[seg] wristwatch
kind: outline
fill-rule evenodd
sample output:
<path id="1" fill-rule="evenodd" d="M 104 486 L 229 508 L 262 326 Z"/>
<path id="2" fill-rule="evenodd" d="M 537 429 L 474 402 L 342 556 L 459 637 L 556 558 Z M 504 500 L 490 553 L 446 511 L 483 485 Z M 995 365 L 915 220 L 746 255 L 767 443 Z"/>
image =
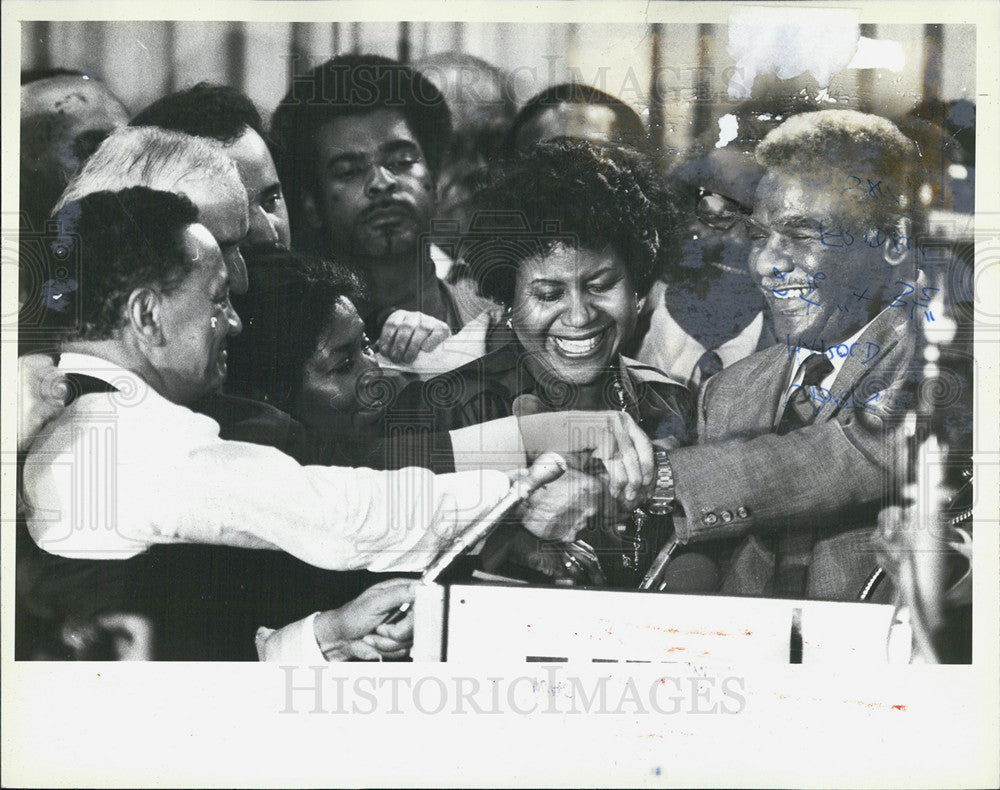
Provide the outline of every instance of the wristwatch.
<path id="1" fill-rule="evenodd" d="M 656 482 L 653 494 L 645 507 L 647 512 L 654 515 L 666 515 L 673 511 L 676 498 L 673 471 L 665 450 L 658 449 L 653 452 L 656 463 Z"/>

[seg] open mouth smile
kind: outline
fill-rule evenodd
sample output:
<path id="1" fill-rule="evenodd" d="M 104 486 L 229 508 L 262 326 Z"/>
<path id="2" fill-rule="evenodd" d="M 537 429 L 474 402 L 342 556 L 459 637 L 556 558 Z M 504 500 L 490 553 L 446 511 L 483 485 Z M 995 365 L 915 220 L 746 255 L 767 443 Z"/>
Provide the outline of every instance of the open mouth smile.
<path id="1" fill-rule="evenodd" d="M 805 296 L 816 289 L 805 284 L 797 285 L 792 285 L 781 283 L 772 287 L 766 288 L 766 293 L 774 298 L 783 300 L 790 299 L 797 299 L 800 295 Z"/>
<path id="2" fill-rule="evenodd" d="M 608 333 L 608 327 L 584 337 L 578 338 L 569 338 L 552 335 L 549 336 L 551 343 L 560 354 L 569 357 L 585 357 L 593 354 L 601 345 Z"/>

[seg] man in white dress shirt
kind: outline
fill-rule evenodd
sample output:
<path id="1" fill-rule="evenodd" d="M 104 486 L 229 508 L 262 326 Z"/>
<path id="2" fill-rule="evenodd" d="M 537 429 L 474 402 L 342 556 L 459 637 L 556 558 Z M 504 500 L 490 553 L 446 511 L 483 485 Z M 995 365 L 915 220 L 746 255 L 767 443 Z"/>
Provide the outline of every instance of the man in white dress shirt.
<path id="1" fill-rule="evenodd" d="M 441 475 L 413 468 L 393 472 L 302 466 L 273 448 L 220 440 L 218 424 L 184 405 L 219 387 L 226 374 L 226 339 L 242 328 L 229 300 L 230 273 L 212 234 L 198 222 L 198 211 L 188 199 L 137 187 L 116 193 L 95 193 L 65 206 L 59 216 L 61 242 L 78 258 L 89 287 L 80 290 L 82 327 L 64 346 L 58 368 L 67 375 L 75 400 L 41 432 L 26 460 L 23 476 L 29 534 L 44 552 L 66 558 L 127 560 L 160 543 L 208 543 L 246 548 L 279 548 L 321 568 L 415 571 L 422 569 L 447 540 L 498 501 L 510 486 L 508 474 L 490 470 Z M 303 621 L 314 639 L 278 635 L 278 642 L 322 650 L 322 629 L 328 618 Z M 553 524 L 538 528 L 550 537 L 573 537 Z M 383 596 L 409 594 L 402 587 Z"/>

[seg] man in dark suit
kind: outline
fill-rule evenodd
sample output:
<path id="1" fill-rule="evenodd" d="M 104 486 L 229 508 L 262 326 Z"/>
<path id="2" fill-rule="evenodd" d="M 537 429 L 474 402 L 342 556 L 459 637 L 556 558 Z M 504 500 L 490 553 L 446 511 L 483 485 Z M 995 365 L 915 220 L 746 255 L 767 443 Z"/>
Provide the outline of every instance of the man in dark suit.
<path id="1" fill-rule="evenodd" d="M 911 364 L 924 308 L 914 311 L 911 296 L 929 297 L 930 290 L 917 278 L 911 246 L 907 172 L 916 155 L 913 145 L 886 119 L 851 111 L 829 110 L 792 117 L 763 140 L 756 155 L 767 170 L 758 188 L 751 224 L 751 268 L 772 312 L 779 345 L 757 352 L 712 377 L 701 393 L 698 412 L 698 444 L 668 453 L 673 479 L 661 487 L 675 499 L 675 522 L 679 539 L 716 553 L 726 567 L 723 593 L 854 599 L 877 562 L 871 540 L 877 512 L 898 483 L 895 431 L 907 405 L 916 367 Z"/>

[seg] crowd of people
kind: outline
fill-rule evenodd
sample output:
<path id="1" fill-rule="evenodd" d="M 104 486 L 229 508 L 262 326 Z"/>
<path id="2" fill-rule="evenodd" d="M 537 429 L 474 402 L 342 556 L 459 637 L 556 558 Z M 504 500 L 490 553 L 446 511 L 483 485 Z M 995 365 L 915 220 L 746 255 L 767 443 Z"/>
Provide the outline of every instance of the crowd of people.
<path id="1" fill-rule="evenodd" d="M 909 415 L 922 416 L 956 460 L 942 485 L 941 524 L 967 531 L 972 382 L 963 343 L 963 294 L 948 293 L 953 276 L 923 261 L 919 243 L 931 201 L 946 199 L 907 124 L 855 110 L 773 99 L 739 106 L 733 140 L 706 132 L 670 167 L 636 111 L 618 99 L 578 82 L 551 86 L 518 108 L 500 70 L 466 55 L 441 55 L 413 65 L 350 53 L 297 76 L 269 120 L 235 87 L 202 83 L 163 97 L 133 115 L 94 77 L 61 70 L 22 74 L 17 656 L 24 659 L 84 658 L 384 660 L 407 656 L 414 613 L 394 623 L 386 616 L 413 598 L 416 574 L 554 452 L 566 466 L 449 570 L 453 576 L 692 593 L 890 602 L 898 599 L 903 495 L 915 476 Z M 938 359 L 948 360 L 949 398 L 929 402 L 920 385 Z M 930 347 L 921 328 L 933 311 L 956 327 L 949 348 Z M 967 557 L 955 551 L 941 572 L 943 591 L 967 572 Z M 970 602 L 951 589 L 949 611 L 965 612 Z"/>

